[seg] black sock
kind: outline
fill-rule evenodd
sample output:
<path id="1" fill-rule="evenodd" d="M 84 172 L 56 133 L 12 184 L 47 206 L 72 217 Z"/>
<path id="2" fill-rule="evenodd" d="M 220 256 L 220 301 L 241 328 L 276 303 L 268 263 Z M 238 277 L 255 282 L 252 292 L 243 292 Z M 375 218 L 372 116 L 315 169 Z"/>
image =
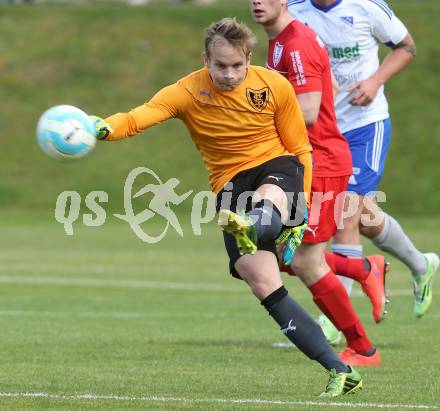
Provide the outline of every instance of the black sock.
<path id="1" fill-rule="evenodd" d="M 281 232 L 282 228 L 281 214 L 277 207 L 269 200 L 262 200 L 255 204 L 255 207 L 246 214 L 254 220 L 258 241 L 261 243 L 273 240 L 277 238 Z"/>
<path id="2" fill-rule="evenodd" d="M 307 357 L 318 362 L 328 370 L 335 369 L 337 373 L 345 372 L 349 372 L 348 367 L 341 361 L 336 353 L 329 345 L 320 327 L 302 306 L 301 306 L 290 297 L 284 285 L 264 299 L 261 303 L 280 326 L 282 331 L 290 341 L 294 343 Z"/>

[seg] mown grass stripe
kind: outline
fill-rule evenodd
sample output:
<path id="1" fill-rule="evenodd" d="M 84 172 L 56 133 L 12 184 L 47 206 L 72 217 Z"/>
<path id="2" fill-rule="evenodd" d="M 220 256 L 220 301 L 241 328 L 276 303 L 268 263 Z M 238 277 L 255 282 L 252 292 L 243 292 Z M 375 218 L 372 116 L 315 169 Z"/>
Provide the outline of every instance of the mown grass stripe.
<path id="1" fill-rule="evenodd" d="M 36 285 L 40 284 L 57 286 L 62 285 L 71 286 L 112 287 L 144 288 L 149 289 L 165 289 L 199 291 L 197 290 L 217 292 L 219 291 L 232 292 L 247 292 L 246 287 L 240 287 L 226 286 L 222 284 L 204 283 L 154 281 L 136 280 L 102 279 L 83 277 L 74 278 L 70 277 L 46 276 L 18 276 L 0 275 L 0 283 L 13 284 L 31 284 Z M 389 291 L 390 297 L 397 296 L 413 296 L 412 289 L 397 289 Z M 364 296 L 363 292 L 355 290 L 351 293 L 351 297 L 359 297 Z"/>

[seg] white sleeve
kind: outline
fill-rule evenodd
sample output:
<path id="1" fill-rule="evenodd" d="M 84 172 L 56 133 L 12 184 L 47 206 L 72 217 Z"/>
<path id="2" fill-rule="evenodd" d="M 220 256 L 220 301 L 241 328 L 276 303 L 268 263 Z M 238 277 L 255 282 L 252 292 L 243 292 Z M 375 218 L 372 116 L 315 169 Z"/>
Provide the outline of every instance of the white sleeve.
<path id="1" fill-rule="evenodd" d="M 289 13 L 293 15 L 296 18 L 300 19 L 300 21 L 303 21 L 299 18 L 301 13 L 299 13 L 307 4 L 305 0 L 288 0 L 288 9 Z"/>
<path id="2" fill-rule="evenodd" d="M 288 0 L 288 8 L 292 7 L 292 8 L 299 4 L 304 3 L 305 3 L 305 0 Z"/>
<path id="3" fill-rule="evenodd" d="M 378 41 L 389 46 L 393 46 L 401 42 L 405 38 L 408 33 L 408 31 L 404 24 L 394 14 L 385 1 L 381 0 L 368 0 L 364 2 L 368 10 L 370 18 L 372 34 Z"/>

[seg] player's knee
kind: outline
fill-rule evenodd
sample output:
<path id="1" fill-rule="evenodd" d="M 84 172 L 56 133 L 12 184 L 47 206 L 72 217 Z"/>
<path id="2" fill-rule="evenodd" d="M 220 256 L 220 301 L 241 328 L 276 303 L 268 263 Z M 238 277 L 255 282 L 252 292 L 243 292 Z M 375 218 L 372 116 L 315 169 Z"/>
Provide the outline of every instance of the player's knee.
<path id="1" fill-rule="evenodd" d="M 349 217 L 344 218 L 343 223 L 343 227 L 341 227 L 345 230 L 355 230 L 359 224 L 360 222 L 359 216 L 358 215 L 354 215 Z"/>
<path id="2" fill-rule="evenodd" d="M 370 226 L 364 225 L 360 223 L 359 226 L 359 230 L 362 235 L 368 238 L 373 238 L 380 234 L 381 230 L 381 226 L 379 225 Z"/>
<path id="3" fill-rule="evenodd" d="M 347 218 L 349 219 L 344 219 L 343 224 L 339 225 L 334 240 L 337 243 L 347 243 L 349 244 L 353 242 L 355 238 L 359 237 L 359 219 L 353 218 Z"/>
<path id="4" fill-rule="evenodd" d="M 291 265 L 292 270 L 305 284 L 310 284 L 316 281 L 319 277 L 321 273 L 320 264 L 320 260 L 312 255 L 307 257 L 299 254 L 300 255 L 295 255 L 294 259 Z"/>
<path id="5" fill-rule="evenodd" d="M 291 264 L 291 268 L 297 276 L 302 276 L 303 274 L 306 270 L 308 263 L 307 258 L 301 254 L 300 250 L 297 250 L 297 251 Z M 313 265 L 313 262 L 309 260 L 309 264 Z"/>

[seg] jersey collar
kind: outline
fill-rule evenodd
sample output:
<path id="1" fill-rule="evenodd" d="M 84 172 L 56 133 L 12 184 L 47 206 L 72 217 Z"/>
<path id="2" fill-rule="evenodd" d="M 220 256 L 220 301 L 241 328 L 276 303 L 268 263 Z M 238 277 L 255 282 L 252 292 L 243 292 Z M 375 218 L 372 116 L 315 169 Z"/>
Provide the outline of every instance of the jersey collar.
<path id="1" fill-rule="evenodd" d="M 325 7 L 318 4 L 312 0 L 310 0 L 311 4 L 316 8 L 325 13 L 329 11 L 340 4 L 343 1 L 341 0 L 336 0 L 335 3 L 334 3 L 329 6 Z"/>

